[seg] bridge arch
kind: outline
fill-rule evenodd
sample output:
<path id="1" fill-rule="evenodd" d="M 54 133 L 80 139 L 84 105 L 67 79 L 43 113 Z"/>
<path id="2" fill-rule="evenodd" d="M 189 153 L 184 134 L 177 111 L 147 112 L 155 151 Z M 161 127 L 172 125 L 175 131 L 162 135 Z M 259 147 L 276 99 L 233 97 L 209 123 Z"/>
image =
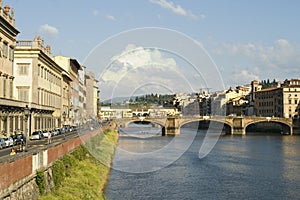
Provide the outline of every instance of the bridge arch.
<path id="1" fill-rule="evenodd" d="M 288 134 L 293 134 L 293 125 L 290 123 L 282 120 L 270 119 L 259 119 L 261 120 L 250 121 L 245 123 L 244 127 L 245 131 L 245 134 L 247 134 L 247 128 L 248 128 L 252 125 L 258 124 L 261 123 L 280 124 L 282 126 L 281 131 L 282 134 L 287 134 L 288 131 Z M 285 127 L 287 128 L 284 128 Z"/>
<path id="2" fill-rule="evenodd" d="M 163 128 L 164 126 L 165 128 L 165 124 L 163 122 L 155 120 L 149 119 L 148 120 L 147 118 L 142 120 L 138 119 L 132 119 L 123 124 L 124 127 L 129 127 L 127 126 L 131 123 L 138 122 L 146 122 L 159 125 Z"/>
<path id="3" fill-rule="evenodd" d="M 230 134 L 232 133 L 232 122 L 229 121 L 225 119 L 221 120 L 223 119 L 188 119 L 190 120 L 185 120 L 181 122 L 180 127 L 181 129 L 181 127 L 190 123 L 197 122 L 205 122 L 203 121 L 215 122 L 223 124 L 227 126 L 228 128 L 229 126 L 230 131 L 229 129 L 228 133 L 226 131 L 226 134 Z"/>
<path id="4" fill-rule="evenodd" d="M 145 122 L 150 123 L 155 125 L 159 125 L 161 128 L 161 132 L 163 137 L 164 136 L 166 135 L 165 120 L 159 119 L 143 118 L 135 118 L 131 119 L 127 119 L 123 121 L 118 123 L 119 128 L 127 128 L 129 124 L 137 122 Z"/>

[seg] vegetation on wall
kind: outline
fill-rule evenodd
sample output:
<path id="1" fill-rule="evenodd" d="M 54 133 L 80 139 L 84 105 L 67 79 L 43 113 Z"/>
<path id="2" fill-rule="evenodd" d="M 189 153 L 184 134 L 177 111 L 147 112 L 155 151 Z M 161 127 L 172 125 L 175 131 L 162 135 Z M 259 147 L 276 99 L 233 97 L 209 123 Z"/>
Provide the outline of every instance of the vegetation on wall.
<path id="1" fill-rule="evenodd" d="M 45 176 L 43 171 L 38 171 L 40 170 L 36 171 L 36 183 L 38 187 L 39 191 L 40 194 L 44 194 L 44 192 L 46 188 L 46 183 Z"/>
<path id="2" fill-rule="evenodd" d="M 107 162 L 111 163 L 113 158 L 114 148 L 117 142 L 117 135 L 115 131 L 104 131 L 104 133 L 100 133 L 87 142 L 84 146 L 82 145 L 76 148 L 71 154 L 67 154 L 61 159 L 54 162 L 52 166 L 52 173 L 55 186 L 53 191 L 40 197 L 41 200 L 48 199 L 46 200 L 59 199 L 69 200 L 84 199 L 105 199 L 103 192 L 104 187 L 108 179 L 109 171 L 109 165 L 106 163 L 102 163 L 102 160 L 93 156 L 94 153 L 104 155 L 104 158 L 108 158 Z M 92 152 L 90 147 L 94 148 Z"/>

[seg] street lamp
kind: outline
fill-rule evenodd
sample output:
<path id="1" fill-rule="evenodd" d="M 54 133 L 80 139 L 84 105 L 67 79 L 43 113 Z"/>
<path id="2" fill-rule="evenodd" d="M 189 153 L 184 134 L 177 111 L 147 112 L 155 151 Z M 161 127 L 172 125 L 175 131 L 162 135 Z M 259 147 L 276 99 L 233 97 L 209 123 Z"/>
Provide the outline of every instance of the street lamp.
<path id="1" fill-rule="evenodd" d="M 25 137 L 25 141 L 26 139 L 25 144 L 25 150 L 27 150 L 28 140 L 29 134 L 30 122 L 30 118 L 29 120 L 31 110 L 30 109 L 27 104 L 26 107 L 24 109 L 25 120 L 26 128 L 25 135 L 26 133 Z M 27 122 L 29 121 L 29 126 Z"/>

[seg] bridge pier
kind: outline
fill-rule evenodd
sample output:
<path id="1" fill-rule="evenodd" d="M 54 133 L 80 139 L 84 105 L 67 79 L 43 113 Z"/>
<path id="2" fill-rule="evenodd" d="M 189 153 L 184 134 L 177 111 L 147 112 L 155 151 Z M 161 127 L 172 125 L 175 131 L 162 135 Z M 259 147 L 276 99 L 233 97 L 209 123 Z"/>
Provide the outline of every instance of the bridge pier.
<path id="1" fill-rule="evenodd" d="M 245 135 L 246 133 L 245 129 L 243 128 L 233 128 L 231 134 L 232 135 Z"/>
<path id="2" fill-rule="evenodd" d="M 246 133 L 244 122 L 244 119 L 242 117 L 238 117 L 233 119 L 233 124 L 231 134 L 234 135 L 245 135 Z"/>
<path id="3" fill-rule="evenodd" d="M 167 118 L 166 122 L 165 123 L 165 127 L 163 133 L 163 135 L 168 135 L 173 136 L 181 134 L 180 133 L 179 119 L 178 121 L 177 118 L 172 117 L 170 118 L 171 117 Z"/>

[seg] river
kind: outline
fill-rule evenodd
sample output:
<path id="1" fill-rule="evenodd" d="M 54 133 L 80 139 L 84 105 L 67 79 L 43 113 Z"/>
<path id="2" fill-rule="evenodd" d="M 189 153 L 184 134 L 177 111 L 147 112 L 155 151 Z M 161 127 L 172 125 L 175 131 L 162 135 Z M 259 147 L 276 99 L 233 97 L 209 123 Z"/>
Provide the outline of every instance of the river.
<path id="1" fill-rule="evenodd" d="M 221 136 L 212 150 L 207 156 L 201 159 L 199 157 L 199 150 L 205 138 L 205 131 L 201 130 L 194 135 L 190 133 L 189 129 L 181 129 L 181 135 L 174 137 L 161 137 L 157 128 L 144 126 L 139 127 L 130 127 L 125 130 L 121 130 L 120 135 L 118 149 L 115 156 L 114 161 L 106 191 L 106 198 L 112 200 L 126 199 L 130 200 L 145 199 L 164 199 L 168 200 L 187 199 L 300 199 L 300 136 L 295 136 L 268 135 L 260 134 L 241 136 Z M 191 143 L 185 142 L 176 143 L 175 150 L 182 145 L 192 144 L 177 158 L 168 148 L 164 149 L 169 144 L 177 137 L 185 141 L 192 141 Z M 146 156 L 146 158 L 137 162 L 129 156 L 124 158 L 122 151 Z M 147 158 L 148 153 L 158 152 L 159 159 Z"/>

